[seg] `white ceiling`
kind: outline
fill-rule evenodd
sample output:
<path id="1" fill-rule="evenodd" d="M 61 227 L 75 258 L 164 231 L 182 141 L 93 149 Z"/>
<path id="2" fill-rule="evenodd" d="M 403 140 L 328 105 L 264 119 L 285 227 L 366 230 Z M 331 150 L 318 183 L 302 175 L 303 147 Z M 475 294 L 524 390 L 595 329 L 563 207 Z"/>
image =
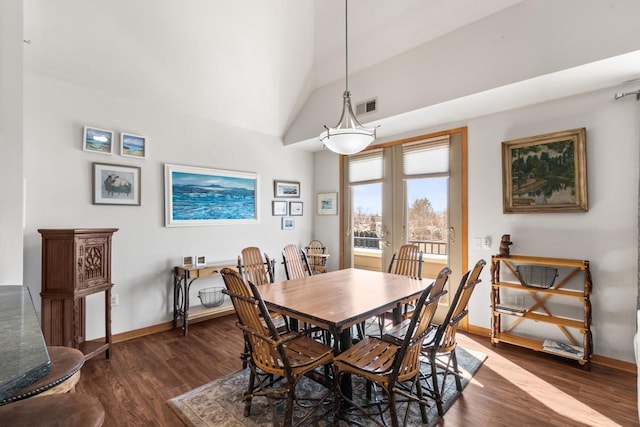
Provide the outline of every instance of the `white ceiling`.
<path id="1" fill-rule="evenodd" d="M 31 43 L 25 45 L 25 72 L 45 76 L 120 96 L 166 105 L 207 119 L 282 137 L 290 122 L 313 89 L 344 78 L 344 2 L 340 0 L 191 0 L 187 1 L 163 0 L 24 0 L 24 38 Z M 361 70 L 512 5 L 522 0 L 352 0 L 349 4 L 349 72 Z"/>

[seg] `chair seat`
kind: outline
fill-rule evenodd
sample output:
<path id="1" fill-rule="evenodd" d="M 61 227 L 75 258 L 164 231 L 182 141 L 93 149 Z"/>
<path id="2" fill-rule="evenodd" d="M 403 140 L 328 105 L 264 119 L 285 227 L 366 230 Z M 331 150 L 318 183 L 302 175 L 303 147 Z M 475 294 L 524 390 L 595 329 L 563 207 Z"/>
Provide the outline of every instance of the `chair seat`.
<path id="1" fill-rule="evenodd" d="M 334 365 L 339 367 L 341 371 L 358 371 L 365 376 L 374 376 L 379 380 L 382 375 L 390 374 L 392 370 L 395 359 L 395 355 L 399 348 L 397 344 L 380 339 L 376 337 L 368 337 L 334 358 Z"/>
<path id="2" fill-rule="evenodd" d="M 300 369 L 310 365 L 317 366 L 320 360 L 326 360 L 327 363 L 333 358 L 333 349 L 305 335 L 302 335 L 285 344 L 285 350 L 291 366 L 294 370 Z"/>

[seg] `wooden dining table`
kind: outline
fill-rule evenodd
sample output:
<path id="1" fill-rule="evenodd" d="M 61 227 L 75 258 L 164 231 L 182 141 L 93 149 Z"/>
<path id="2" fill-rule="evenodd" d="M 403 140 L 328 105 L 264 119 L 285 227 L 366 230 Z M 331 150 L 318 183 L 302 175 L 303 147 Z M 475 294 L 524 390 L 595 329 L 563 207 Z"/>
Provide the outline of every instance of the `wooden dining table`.
<path id="1" fill-rule="evenodd" d="M 351 346 L 351 326 L 358 324 L 374 316 L 390 310 L 394 310 L 394 323 L 399 323 L 401 319 L 401 303 L 415 299 L 433 281 L 429 279 L 417 279 L 395 274 L 350 268 L 276 283 L 260 287 L 260 292 L 267 307 L 271 310 L 329 331 L 334 339 L 334 350 L 337 355 Z M 347 395 L 351 397 L 351 385 L 349 376 L 344 376 L 341 388 Z"/>

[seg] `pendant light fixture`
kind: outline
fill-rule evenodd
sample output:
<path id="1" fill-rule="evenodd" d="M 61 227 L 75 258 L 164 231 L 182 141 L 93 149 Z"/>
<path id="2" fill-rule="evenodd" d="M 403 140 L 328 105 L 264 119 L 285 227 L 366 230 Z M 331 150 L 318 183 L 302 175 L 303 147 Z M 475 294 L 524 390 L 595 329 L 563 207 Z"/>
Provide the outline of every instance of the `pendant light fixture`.
<path id="1" fill-rule="evenodd" d="M 351 102 L 351 95 L 348 86 L 348 7 L 348 0 L 345 0 L 345 67 L 346 71 L 345 80 L 345 90 L 343 94 L 343 107 L 342 114 L 338 123 L 334 128 L 330 128 L 325 125 L 326 130 L 320 135 L 320 139 L 325 146 L 334 152 L 344 155 L 354 154 L 361 151 L 374 141 L 376 136 L 376 128 L 366 128 L 361 125 L 354 114 Z"/>

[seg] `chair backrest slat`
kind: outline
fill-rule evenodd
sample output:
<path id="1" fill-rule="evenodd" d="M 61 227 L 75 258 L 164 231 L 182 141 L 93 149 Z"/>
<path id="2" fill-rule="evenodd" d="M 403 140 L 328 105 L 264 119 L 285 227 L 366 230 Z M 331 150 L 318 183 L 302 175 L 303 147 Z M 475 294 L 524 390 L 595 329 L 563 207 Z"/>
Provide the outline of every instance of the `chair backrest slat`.
<path id="1" fill-rule="evenodd" d="M 242 250 L 238 258 L 238 269 L 246 282 L 251 282 L 259 286 L 264 285 L 269 283 L 273 283 L 274 280 L 272 267 L 272 263 L 267 254 L 265 252 L 264 259 L 262 253 L 258 247 L 247 247 Z"/>
<path id="2" fill-rule="evenodd" d="M 282 254 L 287 280 L 295 279 L 310 276 L 311 272 L 310 267 L 305 252 L 301 250 L 296 244 L 291 244 L 284 247 Z"/>
<path id="3" fill-rule="evenodd" d="M 455 336 L 458 324 L 466 316 L 468 303 L 476 285 L 482 281 L 479 278 L 480 274 L 486 263 L 482 258 L 475 264 L 474 268 L 466 273 L 462 278 L 459 286 L 453 299 L 449 310 L 441 326 L 440 325 L 435 337 L 435 344 L 439 346 L 438 352 L 448 352 L 455 348 L 456 344 Z"/>
<path id="4" fill-rule="evenodd" d="M 400 247 L 397 253 L 394 253 L 388 268 L 389 273 L 397 274 L 415 278 L 421 279 L 422 269 L 423 255 L 418 246 L 411 244 L 407 244 Z"/>
<path id="5" fill-rule="evenodd" d="M 282 359 L 284 350 L 275 345 L 279 338 L 278 332 L 262 299 L 254 284 L 245 282 L 238 272 L 228 268 L 223 268 L 220 273 L 227 289 L 223 292 L 230 297 L 238 318 L 238 322 L 241 326 L 250 349 L 252 359 L 257 366 L 266 372 L 281 374 L 288 361 Z"/>
<path id="6" fill-rule="evenodd" d="M 315 255 L 323 255 L 327 254 L 327 249 L 325 245 L 319 240 L 312 240 L 305 249 L 309 262 L 310 266 L 313 271 L 320 272 L 324 272 L 326 268 L 326 257 L 312 256 Z"/>
<path id="7" fill-rule="evenodd" d="M 435 314 L 439 299 L 448 292 L 443 289 L 451 270 L 445 267 L 440 272 L 435 282 L 428 286 L 422 293 L 416 304 L 415 309 L 405 335 L 402 345 L 396 356 L 392 376 L 395 376 L 397 381 L 403 381 L 407 379 L 412 378 L 417 374 L 420 368 L 420 355 L 422 343 Z M 437 283 L 441 291 L 435 294 L 433 290 Z"/>

